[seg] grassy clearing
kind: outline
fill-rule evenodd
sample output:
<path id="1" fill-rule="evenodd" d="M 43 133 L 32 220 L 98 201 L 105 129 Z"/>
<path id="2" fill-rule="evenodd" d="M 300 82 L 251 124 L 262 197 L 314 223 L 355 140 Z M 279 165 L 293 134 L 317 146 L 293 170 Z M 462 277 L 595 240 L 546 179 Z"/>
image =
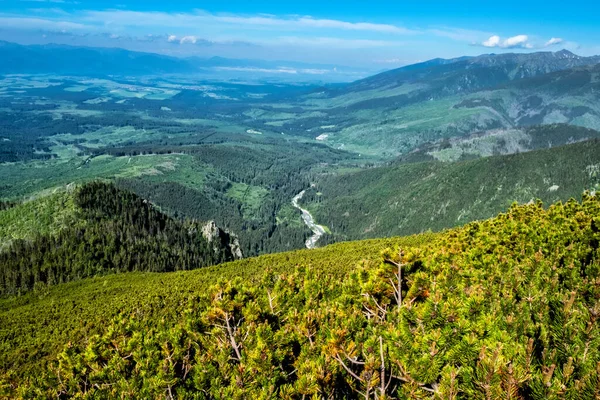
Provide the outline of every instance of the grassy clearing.
<path id="1" fill-rule="evenodd" d="M 399 86 L 352 92 L 331 98 L 325 99 L 308 99 L 302 104 L 309 106 L 327 109 L 342 107 L 346 107 L 351 105 L 365 101 L 383 98 L 405 95 L 415 91 L 426 89 L 428 86 L 424 84 L 405 84 L 400 86 Z"/>
<path id="2" fill-rule="evenodd" d="M 116 127 L 114 126 L 106 126 L 92 132 L 88 132 L 83 135 L 77 135 L 67 134 L 55 135 L 49 138 L 58 142 L 72 142 L 85 140 L 84 145 L 87 147 L 96 148 L 133 142 L 139 142 L 163 139 L 166 135 L 158 130 L 153 130 L 137 129 L 131 126 Z"/>
<path id="3" fill-rule="evenodd" d="M 390 157 L 410 151 L 425 142 L 469 132 L 486 126 L 500 117 L 486 107 L 474 108 L 452 108 L 461 100 L 460 96 L 436 101 L 424 102 L 392 110 L 370 109 L 359 110 L 353 114 L 357 121 L 367 121 L 351 125 L 338 131 L 333 130 L 329 133 L 328 144 L 335 147 L 364 154 L 385 156 Z"/>
<path id="4" fill-rule="evenodd" d="M 73 86 L 65 88 L 64 90 L 68 92 L 72 92 L 79 93 L 85 91 L 90 88 L 89 86 L 77 85 L 78 86 Z"/>
<path id="5" fill-rule="evenodd" d="M 203 187 L 206 177 L 206 172 L 210 169 L 189 155 L 172 154 L 168 155 L 144 155 L 129 157 L 120 157 L 102 156 L 91 158 L 78 157 L 67 161 L 55 160 L 43 162 L 11 163 L 0 164 L 0 175 L 5 176 L 3 184 L 0 188 L 0 198 L 19 198 L 39 192 L 43 190 L 72 183 L 80 183 L 96 179 L 129 178 L 141 177 L 145 179 L 165 181 L 175 181 L 194 188 Z"/>
<path id="6" fill-rule="evenodd" d="M 241 183 L 232 183 L 230 187 L 225 194 L 229 197 L 239 201 L 244 205 L 242 211 L 245 218 L 252 219 L 270 192 L 266 189 L 259 186 L 248 185 Z"/>

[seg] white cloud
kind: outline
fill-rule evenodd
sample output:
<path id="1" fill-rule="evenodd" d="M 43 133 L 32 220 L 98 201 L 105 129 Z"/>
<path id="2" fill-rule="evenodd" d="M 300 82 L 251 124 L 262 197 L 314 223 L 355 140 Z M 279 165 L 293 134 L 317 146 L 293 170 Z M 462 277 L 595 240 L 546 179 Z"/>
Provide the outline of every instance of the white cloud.
<path id="1" fill-rule="evenodd" d="M 394 58 L 392 59 L 384 59 L 374 60 L 374 62 L 384 64 L 395 64 L 406 63 L 406 61 L 398 58 Z"/>
<path id="2" fill-rule="evenodd" d="M 16 17 L 0 17 L 0 24 L 3 28 L 24 29 L 46 30 L 53 31 L 80 30 L 86 29 L 88 26 L 78 23 L 38 18 Z"/>
<path id="3" fill-rule="evenodd" d="M 72 4 L 76 5 L 81 3 L 78 1 L 57 0 L 21 0 L 19 1 L 26 2 L 44 3 L 48 3 L 67 4 Z"/>
<path id="4" fill-rule="evenodd" d="M 442 27 L 438 28 L 428 29 L 427 32 L 436 36 L 445 37 L 457 41 L 472 43 L 481 40 L 482 37 L 490 36 L 492 33 L 486 32 L 466 29 L 446 27 Z"/>
<path id="5" fill-rule="evenodd" d="M 65 1 L 63 0 L 20 0 L 23 1 L 36 2 L 43 3 L 41 2 L 56 3 L 65 3 Z"/>
<path id="6" fill-rule="evenodd" d="M 196 44 L 196 43 L 198 39 L 194 36 L 185 36 L 180 39 L 180 44 L 184 44 L 188 43 L 192 44 Z"/>
<path id="7" fill-rule="evenodd" d="M 544 47 L 547 47 L 555 45 L 562 43 L 563 43 L 563 39 L 561 38 L 555 38 L 553 37 L 545 43 Z"/>
<path id="8" fill-rule="evenodd" d="M 168 40 L 168 42 L 172 43 L 173 42 L 177 41 L 177 36 L 175 35 L 169 35 Z"/>
<path id="9" fill-rule="evenodd" d="M 519 35 L 507 38 L 503 42 L 499 35 L 493 35 L 487 40 L 481 43 L 482 46 L 492 48 L 505 48 L 509 49 L 514 48 L 519 48 L 532 49 L 533 45 L 528 42 L 529 38 L 527 35 Z"/>
<path id="10" fill-rule="evenodd" d="M 271 29 L 275 28 L 289 30 L 306 30 L 306 28 L 364 31 L 393 34 L 414 34 L 419 32 L 395 25 L 363 22 L 352 22 L 329 19 L 317 19 L 310 17 L 277 17 L 260 15 L 256 16 L 227 15 L 213 14 L 205 12 L 185 13 L 145 12 L 121 10 L 108 10 L 104 11 L 86 11 L 82 17 L 89 22 L 125 26 L 157 26 L 179 28 L 186 27 L 195 28 L 208 24 L 225 24 L 239 26 L 249 26 L 261 29 Z"/>
<path id="11" fill-rule="evenodd" d="M 287 67 L 269 68 L 243 67 L 216 67 L 215 70 L 224 71 L 252 72 L 267 73 L 288 74 L 292 74 L 294 75 L 300 73 L 300 74 L 321 75 L 332 72 L 336 72 L 335 70 L 319 69 L 299 69 Z"/>
<path id="12" fill-rule="evenodd" d="M 499 47 L 500 43 L 501 40 L 499 36 L 495 35 L 493 36 L 491 36 L 488 40 L 483 42 L 482 45 L 486 47 Z"/>
<path id="13" fill-rule="evenodd" d="M 387 24 L 378 24 L 361 22 L 357 23 L 354 23 L 337 20 L 325 19 L 315 19 L 307 17 L 295 20 L 294 22 L 303 26 L 319 28 L 327 28 L 349 30 L 368 31 L 384 33 L 405 34 L 413 34 L 417 32 L 406 28 Z"/>
<path id="14" fill-rule="evenodd" d="M 527 40 L 528 42 L 528 36 L 526 35 L 516 35 L 518 36 L 511 37 L 505 40 L 503 44 L 503 47 L 509 48 L 520 47 L 527 47 L 528 45 Z"/>

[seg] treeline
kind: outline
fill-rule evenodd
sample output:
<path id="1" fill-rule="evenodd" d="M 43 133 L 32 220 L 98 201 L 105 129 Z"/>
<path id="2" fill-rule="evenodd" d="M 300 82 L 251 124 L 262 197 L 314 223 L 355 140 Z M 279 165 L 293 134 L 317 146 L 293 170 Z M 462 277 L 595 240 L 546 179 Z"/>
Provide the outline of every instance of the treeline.
<path id="1" fill-rule="evenodd" d="M 121 190 L 110 184 L 97 182 L 84 185 L 75 192 L 75 202 L 83 222 L 80 226 L 63 229 L 54 235 L 42 236 L 30 241 L 18 240 L 12 243 L 8 249 L 0 253 L 0 294 L 14 294 L 33 289 L 40 285 L 52 285 L 102 274 L 138 271 L 163 272 L 194 269 L 234 259 L 229 243 L 231 238 L 223 232 L 209 241 L 202 233 L 203 224 L 197 222 L 176 220 L 155 209 L 151 204 L 134 194 Z"/>
<path id="2" fill-rule="evenodd" d="M 159 130 L 166 135 L 176 136 L 176 140 L 165 140 L 159 145 L 182 145 L 203 143 L 213 137 L 208 143 L 228 141 L 226 135 L 216 133 L 205 127 L 200 128 L 180 123 L 167 119 L 145 119 L 131 113 L 119 112 L 113 112 L 90 116 L 73 115 L 66 113 L 59 119 L 55 119 L 51 113 L 35 113 L 28 109 L 23 109 L 15 106 L 9 111 L 0 112 L 0 162 L 8 162 L 25 161 L 35 159 L 52 159 L 51 147 L 52 143 L 47 140 L 48 137 L 61 134 L 69 134 L 80 137 L 84 134 L 108 127 L 130 127 L 140 130 Z M 86 151 L 91 154 L 98 154 L 95 149 L 90 148 Z M 50 111 L 58 106 L 44 107 L 44 111 Z M 81 142 L 77 137 L 72 143 Z M 90 108 L 86 103 L 85 108 Z M 129 145 L 136 144 L 132 141 Z"/>
<path id="3" fill-rule="evenodd" d="M 421 247 L 390 248 L 382 252 L 380 264 L 337 276 L 319 268 L 318 260 L 312 268 L 304 265 L 293 271 L 276 274 L 268 270 L 270 258 L 264 258 L 265 272 L 255 281 L 232 278 L 215 282 L 209 290 L 192 297 L 174 322 L 167 322 L 160 314 L 122 313 L 104 332 L 79 343 L 68 342 L 52 366 L 14 391 L 24 397 L 65 397 L 112 398 L 116 397 L 229 399 L 266 398 L 298 399 L 307 398 L 353 399 L 596 399 L 600 397 L 600 265 L 598 261 L 600 234 L 600 202 L 596 196 L 585 195 L 581 204 L 574 201 L 552 205 L 546 211 L 541 202 L 515 207 L 494 219 L 473 223 L 433 238 Z M 162 309 L 163 316 L 172 310 Z"/>
<path id="4" fill-rule="evenodd" d="M 76 117 L 66 115 L 63 119 L 57 120 L 53 119 L 51 115 L 20 112 L 14 112 L 0 112 L 0 162 L 9 162 L 24 161 L 34 159 L 48 159 L 52 157 L 50 153 L 50 143 L 46 141 L 46 138 L 55 134 L 66 133 L 79 134 L 85 132 L 79 124 Z"/>

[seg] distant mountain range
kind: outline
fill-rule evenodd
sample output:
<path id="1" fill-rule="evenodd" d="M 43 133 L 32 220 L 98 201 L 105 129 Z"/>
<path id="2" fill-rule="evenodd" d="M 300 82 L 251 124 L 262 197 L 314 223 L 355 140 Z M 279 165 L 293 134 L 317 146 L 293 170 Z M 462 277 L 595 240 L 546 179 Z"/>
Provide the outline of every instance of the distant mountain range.
<path id="1" fill-rule="evenodd" d="M 431 96 L 437 97 L 473 91 L 515 80 L 524 79 L 571 68 L 592 65 L 600 63 L 600 56 L 586 57 L 578 56 L 567 50 L 563 50 L 556 52 L 541 52 L 522 54 L 490 54 L 473 57 L 463 57 L 452 59 L 436 59 L 388 71 L 356 82 L 346 87 L 344 91 L 353 91 L 377 88 L 387 88 L 400 86 L 405 84 L 426 83 Z"/>
<path id="2" fill-rule="evenodd" d="M 50 44 L 46 45 L 33 45 L 27 46 L 6 42 L 0 42 L 0 73 L 42 73 L 90 75 L 112 75 L 171 73 L 189 73 L 194 72 L 194 66 L 187 60 L 154 54 L 133 52 L 115 48 L 89 48 Z"/>
<path id="3" fill-rule="evenodd" d="M 493 54 L 449 60 L 437 59 L 389 71 L 345 85 L 327 88 L 320 88 L 305 96 L 300 104 L 308 111 L 317 108 L 328 116 L 314 121 L 314 125 L 304 124 L 303 129 L 331 146 L 373 155 L 393 157 L 413 151 L 424 144 L 491 130 L 503 130 L 544 124 L 565 123 L 598 130 L 600 126 L 600 56 L 582 57 L 565 50 L 555 52 L 541 52 L 525 54 Z M 335 128 L 319 129 L 323 126 Z"/>
<path id="4" fill-rule="evenodd" d="M 228 79 L 233 78 L 258 77 L 275 77 L 281 80 L 350 81 L 363 77 L 368 74 L 365 70 L 348 67 L 297 62 L 238 59 L 233 59 L 220 57 L 204 58 L 197 57 L 181 58 L 151 53 L 138 52 L 115 48 L 78 47 L 54 44 L 40 45 L 21 45 L 0 40 L 0 73 L 9 74 L 13 73 L 104 76 L 109 75 L 131 75 L 180 74 L 197 74 Z"/>
<path id="5" fill-rule="evenodd" d="M 331 92 L 333 96 L 345 93 L 382 88 L 388 89 L 408 84 L 426 84 L 428 90 L 418 92 L 424 97 L 436 97 L 469 92 L 515 80 L 533 77 L 567 69 L 600 63 L 600 56 L 582 57 L 565 50 L 557 52 L 542 52 L 523 54 L 490 54 L 473 57 L 462 57 L 451 59 L 434 59 L 377 74 L 368 78 L 369 70 L 336 65 L 281 61 L 234 59 L 219 57 L 205 58 L 195 57 L 181 58 L 152 53 L 136 52 L 118 48 L 79 47 L 55 44 L 35 45 L 22 45 L 0 40 L 0 74 L 19 73 L 73 75 L 115 75 L 196 74 L 224 79 L 256 77 L 275 77 L 281 80 L 295 81 L 355 82 Z"/>

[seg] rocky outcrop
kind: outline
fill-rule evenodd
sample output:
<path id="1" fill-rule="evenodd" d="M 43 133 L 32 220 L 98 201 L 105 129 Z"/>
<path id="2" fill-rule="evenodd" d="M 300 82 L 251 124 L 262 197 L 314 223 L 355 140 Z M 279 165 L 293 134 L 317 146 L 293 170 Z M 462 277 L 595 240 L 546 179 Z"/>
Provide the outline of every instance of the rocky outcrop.
<path id="1" fill-rule="evenodd" d="M 217 226 L 214 221 L 208 221 L 202 228 L 202 236 L 207 239 L 209 243 L 213 244 L 213 248 L 216 253 L 223 251 L 227 253 L 228 258 L 237 259 L 243 258 L 243 256 L 237 235 L 234 234 Z"/>

